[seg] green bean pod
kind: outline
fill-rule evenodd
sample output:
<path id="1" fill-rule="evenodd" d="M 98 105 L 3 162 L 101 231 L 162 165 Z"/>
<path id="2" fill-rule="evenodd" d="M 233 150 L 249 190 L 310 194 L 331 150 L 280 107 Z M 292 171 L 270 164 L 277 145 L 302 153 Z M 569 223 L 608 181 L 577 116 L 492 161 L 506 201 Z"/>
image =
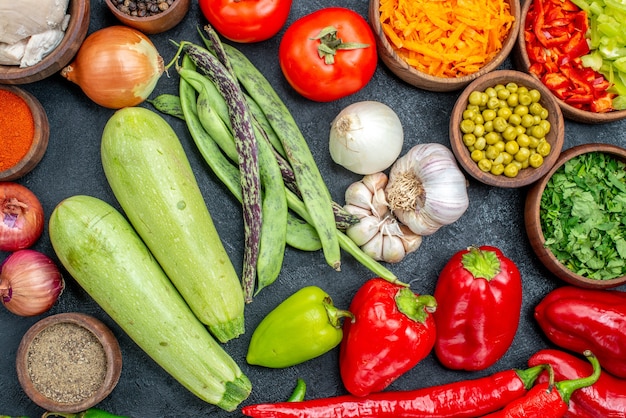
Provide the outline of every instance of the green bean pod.
<path id="1" fill-rule="evenodd" d="M 182 120 L 186 120 L 182 111 L 182 110 L 179 96 L 174 95 L 165 93 L 160 95 L 153 99 L 146 101 L 153 105 L 155 109 L 162 113 L 175 117 Z"/>
<path id="2" fill-rule="evenodd" d="M 182 42 L 183 51 L 189 56 L 196 66 L 210 78 L 226 100 L 229 110 L 229 115 L 239 157 L 239 162 L 243 195 L 243 210 L 245 245 L 242 278 L 245 299 L 247 303 L 251 302 L 254 291 L 259 253 L 262 218 L 261 187 L 258 157 L 258 147 L 247 105 L 239 85 L 232 78 L 225 67 L 211 54 L 191 43 Z"/>
<path id="3" fill-rule="evenodd" d="M 267 119 L 280 139 L 294 173 L 304 203 L 310 216 L 310 222 L 317 230 L 323 245 L 323 250 L 327 263 L 336 270 L 340 270 L 340 247 L 337 235 L 331 195 L 324 181 L 306 141 L 288 109 L 267 80 L 242 53 L 233 47 L 223 44 L 231 65 L 239 81 L 264 112 Z"/>

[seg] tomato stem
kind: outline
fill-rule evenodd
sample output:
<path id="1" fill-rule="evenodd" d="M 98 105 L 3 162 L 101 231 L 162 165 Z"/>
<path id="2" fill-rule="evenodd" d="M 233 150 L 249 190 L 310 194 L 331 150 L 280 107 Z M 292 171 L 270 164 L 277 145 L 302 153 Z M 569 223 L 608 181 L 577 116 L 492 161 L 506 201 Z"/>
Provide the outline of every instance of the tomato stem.
<path id="1" fill-rule="evenodd" d="M 320 58 L 324 59 L 325 64 L 332 65 L 335 61 L 334 57 L 338 50 L 350 50 L 370 47 L 370 45 L 365 43 L 349 42 L 344 43 L 342 39 L 337 36 L 338 29 L 333 26 L 328 26 L 321 30 L 318 35 L 311 40 L 318 40 L 321 42 L 318 46 L 318 54 Z"/>

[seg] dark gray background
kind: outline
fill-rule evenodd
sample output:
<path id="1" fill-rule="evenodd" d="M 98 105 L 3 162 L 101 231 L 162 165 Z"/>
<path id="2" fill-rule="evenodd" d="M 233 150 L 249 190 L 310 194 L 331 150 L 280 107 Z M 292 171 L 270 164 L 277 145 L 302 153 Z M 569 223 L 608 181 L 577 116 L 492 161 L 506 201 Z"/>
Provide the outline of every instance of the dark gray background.
<path id="1" fill-rule="evenodd" d="M 404 281 L 413 281 L 412 288 L 418 293 L 432 293 L 440 270 L 454 253 L 472 244 L 497 246 L 517 264 L 522 273 L 524 290 L 522 318 L 515 341 L 504 357 L 489 369 L 474 373 L 449 371 L 443 368 L 432 354 L 394 383 L 389 390 L 410 389 L 459 380 L 475 378 L 509 368 L 525 368 L 527 360 L 534 352 L 549 345 L 532 318 L 532 309 L 548 291 L 562 284 L 541 265 L 532 251 L 524 230 L 523 211 L 526 188 L 514 190 L 489 187 L 469 179 L 470 207 L 460 220 L 424 240 L 420 249 L 390 268 Z M 66 277 L 67 287 L 57 304 L 46 315 L 23 319 L 0 307 L 0 414 L 40 417 L 44 411 L 29 400 L 18 384 L 14 363 L 17 347 L 22 336 L 30 326 L 47 315 L 65 312 L 82 312 L 94 315 L 106 323 L 118 338 L 122 348 L 124 365 L 119 385 L 99 406 L 114 413 L 136 417 L 217 417 L 240 416 L 239 412 L 227 413 L 197 398 L 186 390 L 143 353 L 70 277 Z M 293 91 L 284 79 L 278 66 L 277 51 L 282 32 L 266 42 L 238 46 L 272 83 L 291 111 L 306 137 L 334 199 L 343 203 L 343 194 L 348 185 L 361 178 L 332 163 L 327 147 L 329 126 L 335 115 L 348 104 L 363 100 L 375 100 L 388 104 L 398 113 L 405 131 L 404 153 L 416 143 L 437 142 L 449 146 L 448 125 L 451 110 L 460 92 L 436 93 L 417 89 L 399 80 L 381 62 L 370 83 L 355 95 L 330 103 L 317 103 L 306 100 Z M 244 404 L 286 400 L 299 377 L 306 380 L 308 399 L 345 394 L 338 372 L 338 349 L 298 366 L 276 370 L 246 365 L 245 356 L 251 333 L 262 318 L 281 301 L 304 285 L 317 285 L 329 292 L 338 307 L 346 308 L 356 290 L 372 274 L 344 253 L 341 273 L 334 272 L 325 263 L 321 252 L 307 253 L 288 249 L 281 274 L 275 283 L 261 292 L 246 309 L 246 334 L 224 346 L 251 380 L 254 389 Z M 61 199 L 78 194 L 88 194 L 101 198 L 118 207 L 103 173 L 99 153 L 101 132 L 113 111 L 94 104 L 78 88 L 57 74 L 43 81 L 21 86 L 37 97 L 47 111 L 51 127 L 49 148 L 43 160 L 33 172 L 18 181 L 40 197 L 47 217 Z M 191 162 L 213 219 L 236 268 L 241 271 L 243 240 L 239 204 L 209 171 L 194 145 L 182 120 L 166 117 L 178 134 Z M 603 142 L 624 145 L 626 121 L 602 125 L 587 125 L 566 121 L 564 149 L 583 143 Z M 166 33 L 149 36 L 167 63 L 177 51 L 170 41 L 190 40 L 200 42 L 195 28 L 206 23 L 195 0 L 188 15 L 181 24 Z M 323 7 L 346 6 L 367 17 L 367 1 L 294 0 L 288 22 Z M 90 32 L 117 23 L 102 0 L 92 0 Z M 178 75 L 173 71 L 162 76 L 152 96 L 167 92 L 177 94 Z M 56 259 L 46 231 L 34 248 Z M 503 67 L 513 67 L 508 60 Z"/>

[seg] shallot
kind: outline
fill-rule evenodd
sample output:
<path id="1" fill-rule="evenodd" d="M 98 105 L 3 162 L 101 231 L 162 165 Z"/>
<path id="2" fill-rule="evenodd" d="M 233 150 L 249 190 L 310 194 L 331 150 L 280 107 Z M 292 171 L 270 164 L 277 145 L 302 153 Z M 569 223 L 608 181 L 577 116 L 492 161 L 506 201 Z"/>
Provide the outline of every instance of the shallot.
<path id="1" fill-rule="evenodd" d="M 41 203 L 35 194 L 28 188 L 20 184 L 12 182 L 0 182 L 0 251 L 15 251 L 27 248 L 31 246 L 38 240 L 42 233 L 44 228 L 44 212 Z"/>

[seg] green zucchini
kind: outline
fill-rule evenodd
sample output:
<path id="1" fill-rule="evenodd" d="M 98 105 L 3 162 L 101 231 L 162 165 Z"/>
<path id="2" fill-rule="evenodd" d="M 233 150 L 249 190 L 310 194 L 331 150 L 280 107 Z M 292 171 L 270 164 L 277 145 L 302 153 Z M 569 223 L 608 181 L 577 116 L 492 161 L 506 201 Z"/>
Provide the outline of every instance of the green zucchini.
<path id="1" fill-rule="evenodd" d="M 67 198 L 58 204 L 51 214 L 49 222 L 49 235 L 54 250 L 65 269 L 142 350 L 186 388 L 203 400 L 231 412 L 251 393 L 251 383 L 235 362 L 195 316 L 143 242 L 123 215 L 108 203 L 91 196 L 78 195 Z"/>
<path id="2" fill-rule="evenodd" d="M 225 342 L 244 333 L 244 296 L 239 278 L 216 230 L 183 148 L 176 134 L 168 123 L 154 111 L 139 107 L 128 107 L 117 111 L 106 124 L 102 134 L 101 157 L 105 175 L 119 203 L 133 226 L 199 320 L 204 323 L 219 341 Z"/>

